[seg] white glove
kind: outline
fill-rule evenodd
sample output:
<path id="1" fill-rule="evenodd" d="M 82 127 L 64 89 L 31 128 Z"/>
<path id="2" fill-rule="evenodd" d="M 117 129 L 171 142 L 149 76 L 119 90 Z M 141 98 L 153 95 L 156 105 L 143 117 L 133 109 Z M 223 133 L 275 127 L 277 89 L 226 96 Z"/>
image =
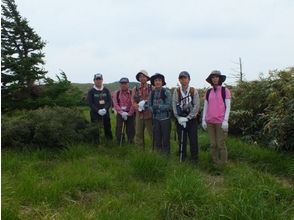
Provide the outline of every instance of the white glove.
<path id="1" fill-rule="evenodd" d="M 188 122 L 188 119 L 185 117 L 178 117 L 178 123 L 182 125 L 184 123 Z"/>
<path id="2" fill-rule="evenodd" d="M 143 100 L 139 102 L 138 105 L 139 105 L 138 110 L 139 111 L 141 112 L 142 111 L 146 108 L 144 107 L 145 103 L 145 100 Z"/>
<path id="3" fill-rule="evenodd" d="M 224 120 L 222 123 L 221 129 L 222 128 L 226 133 L 228 130 L 228 121 Z"/>
<path id="4" fill-rule="evenodd" d="M 207 124 L 204 119 L 202 122 L 202 128 L 205 130 L 207 130 Z"/>
<path id="5" fill-rule="evenodd" d="M 186 122 L 182 122 L 180 125 L 184 128 L 186 128 Z"/>
<path id="6" fill-rule="evenodd" d="M 122 118 L 126 121 L 128 117 L 128 113 L 126 112 L 122 112 L 121 114 Z"/>
<path id="7" fill-rule="evenodd" d="M 98 113 L 100 116 L 104 116 L 106 113 L 106 109 L 104 108 L 99 110 L 98 109 Z"/>

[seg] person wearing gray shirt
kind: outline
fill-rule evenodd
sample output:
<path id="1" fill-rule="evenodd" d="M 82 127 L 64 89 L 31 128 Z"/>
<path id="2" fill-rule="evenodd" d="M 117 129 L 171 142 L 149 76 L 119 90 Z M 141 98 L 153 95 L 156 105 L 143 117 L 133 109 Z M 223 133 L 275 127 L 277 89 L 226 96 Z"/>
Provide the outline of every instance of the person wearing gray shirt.
<path id="1" fill-rule="evenodd" d="M 198 127 L 196 118 L 199 112 L 200 101 L 198 91 L 194 87 L 190 87 L 189 82 L 190 84 L 190 74 L 186 71 L 181 71 L 178 78 L 179 79 L 180 85 L 174 92 L 172 100 L 172 104 L 174 116 L 176 117 L 177 131 L 179 143 L 179 153 L 180 161 L 184 161 L 186 159 L 187 155 L 186 151 L 187 147 L 187 135 L 189 138 L 191 158 L 191 161 L 196 162 L 198 161 L 198 138 L 197 127 Z"/>

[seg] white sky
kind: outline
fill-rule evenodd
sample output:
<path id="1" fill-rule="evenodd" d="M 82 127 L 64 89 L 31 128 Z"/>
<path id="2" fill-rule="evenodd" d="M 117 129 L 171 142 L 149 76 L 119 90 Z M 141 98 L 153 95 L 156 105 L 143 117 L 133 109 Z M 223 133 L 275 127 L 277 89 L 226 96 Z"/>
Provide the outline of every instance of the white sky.
<path id="1" fill-rule="evenodd" d="M 294 65 L 294 0 L 178 0 L 152 0 L 146 1 L 124 0 L 86 0 L 82 1 L 70 0 L 52 0 L 48 1 L 36 0 L 16 0 L 21 15 L 29 20 L 29 24 L 47 43 L 44 50 L 46 57 L 45 69 L 49 71 L 48 76 L 53 77 L 62 70 L 66 73 L 70 81 L 83 83 L 91 82 L 95 73 L 102 73 L 106 83 L 117 81 L 124 76 L 128 77 L 131 81 L 135 81 L 135 74 L 142 69 L 146 69 L 150 75 L 158 72 L 165 75 L 168 87 L 176 85 L 179 72 L 186 69 L 192 77 L 191 85 L 200 88 L 209 86 L 204 80 L 212 70 L 217 69 L 228 76 L 227 83 L 231 83 L 236 80 L 231 77 L 239 67 L 233 62 L 238 62 L 238 57 L 242 58 L 244 72 L 247 80 L 257 79 L 261 72 L 266 73 L 270 70 L 281 69 Z"/>

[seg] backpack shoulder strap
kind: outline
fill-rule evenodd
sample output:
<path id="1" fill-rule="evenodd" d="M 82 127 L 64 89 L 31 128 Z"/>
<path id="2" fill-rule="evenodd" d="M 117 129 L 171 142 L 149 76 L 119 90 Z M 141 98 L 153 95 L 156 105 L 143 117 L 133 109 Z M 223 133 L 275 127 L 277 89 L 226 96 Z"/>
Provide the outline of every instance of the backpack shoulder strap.
<path id="1" fill-rule="evenodd" d="M 182 101 L 181 100 L 182 95 L 181 94 L 180 87 L 179 87 L 175 90 L 177 90 L 178 98 L 178 102 Z"/>
<path id="2" fill-rule="evenodd" d="M 116 98 L 118 105 L 120 105 L 120 101 L 119 97 L 120 93 L 120 91 L 119 89 L 116 93 Z"/>
<path id="3" fill-rule="evenodd" d="M 222 92 L 221 90 L 222 96 L 224 103 L 225 105 L 226 93 L 226 89 L 223 85 L 222 88 Z"/>
<path id="4" fill-rule="evenodd" d="M 150 105 L 152 106 L 153 104 L 155 92 L 153 89 L 151 92 L 151 101 Z"/>
<path id="5" fill-rule="evenodd" d="M 207 103 L 209 99 L 209 95 L 211 91 L 211 88 L 209 88 L 206 93 L 206 97 Z"/>

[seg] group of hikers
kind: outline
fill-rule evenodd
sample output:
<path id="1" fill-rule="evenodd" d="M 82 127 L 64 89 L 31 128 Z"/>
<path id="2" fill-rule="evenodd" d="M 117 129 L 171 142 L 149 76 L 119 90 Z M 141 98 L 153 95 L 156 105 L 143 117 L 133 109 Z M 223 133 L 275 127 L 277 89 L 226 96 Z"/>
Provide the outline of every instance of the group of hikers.
<path id="1" fill-rule="evenodd" d="M 146 129 L 152 141 L 152 149 L 169 156 L 171 150 L 170 145 L 171 121 L 172 114 L 176 119 L 176 129 L 179 142 L 179 157 L 180 161 L 184 161 L 187 157 L 187 139 L 189 139 L 190 149 L 190 159 L 194 162 L 198 162 L 198 133 L 197 133 L 200 103 L 198 91 L 194 87 L 190 86 L 190 74 L 186 71 L 180 72 L 178 78 L 180 84 L 171 95 L 170 90 L 164 87 L 166 84 L 164 75 L 157 73 L 149 77 L 147 71 L 141 70 L 136 75 L 136 79 L 140 83 L 130 90 L 129 85 L 129 79 L 124 77 L 119 80 L 120 89 L 111 94 L 109 90 L 103 86 L 103 76 L 99 73 L 94 75 L 94 86 L 89 90 L 87 98 L 90 108 L 91 121 L 94 123 L 102 122 L 104 129 L 105 138 L 110 140 L 113 139 L 110 120 L 110 110 L 112 106 L 116 114 L 116 123 L 115 136 L 118 143 L 121 144 L 124 140 L 124 134 L 126 133 L 128 143 L 134 143 L 138 146 L 142 146 L 145 150 L 145 139 L 144 134 Z M 202 128 L 208 132 L 213 163 L 216 165 L 224 165 L 227 161 L 228 156 L 225 141 L 226 135 L 227 137 L 231 94 L 228 88 L 221 86 L 227 77 L 219 71 L 214 69 L 209 75 L 206 80 L 212 87 L 206 91 L 204 99 L 204 105 L 202 113 Z"/>

